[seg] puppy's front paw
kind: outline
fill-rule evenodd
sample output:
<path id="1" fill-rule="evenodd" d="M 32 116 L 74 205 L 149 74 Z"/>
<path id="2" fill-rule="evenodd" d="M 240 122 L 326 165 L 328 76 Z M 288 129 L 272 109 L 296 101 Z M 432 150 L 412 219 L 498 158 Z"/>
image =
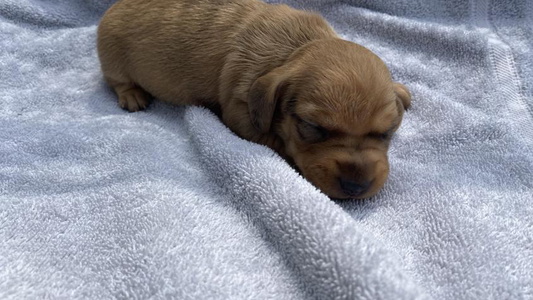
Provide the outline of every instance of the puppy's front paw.
<path id="1" fill-rule="evenodd" d="M 130 112 L 134 112 L 146 109 L 149 104 L 149 97 L 147 93 L 139 87 L 134 87 L 129 89 L 122 91 L 118 94 L 118 102 L 120 107 L 129 111 Z"/>

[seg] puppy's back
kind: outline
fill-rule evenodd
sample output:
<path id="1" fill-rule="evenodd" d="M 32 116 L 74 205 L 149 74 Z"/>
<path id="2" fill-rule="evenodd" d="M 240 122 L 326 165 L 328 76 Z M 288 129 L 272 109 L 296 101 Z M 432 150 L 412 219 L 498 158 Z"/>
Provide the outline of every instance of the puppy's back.
<path id="1" fill-rule="evenodd" d="M 226 0 L 157 0 L 153 1 L 137 0 L 122 0 L 109 9 L 100 23 L 98 31 L 98 50 L 104 73 L 107 77 L 122 76 L 127 75 L 131 81 L 137 83 L 153 95 L 163 100 L 176 103 L 176 99 L 180 99 L 179 104 L 196 104 L 200 100 L 208 100 L 216 96 L 218 91 L 218 78 L 226 56 L 230 50 L 230 43 L 239 25 L 256 10 L 262 10 L 266 4 L 256 1 Z"/>
<path id="2" fill-rule="evenodd" d="M 271 5 L 255 0 L 121 0 L 105 13 L 98 30 L 98 50 L 104 75 L 111 80 L 127 77 L 130 81 L 140 86 L 159 99 L 176 104 L 204 104 L 212 102 L 224 101 L 233 96 L 231 92 L 237 85 L 245 87 L 250 85 L 257 76 L 279 65 L 297 48 L 311 40 L 334 35 L 333 31 L 321 17 L 281 5 Z M 236 90 L 245 92 L 248 88 Z"/>

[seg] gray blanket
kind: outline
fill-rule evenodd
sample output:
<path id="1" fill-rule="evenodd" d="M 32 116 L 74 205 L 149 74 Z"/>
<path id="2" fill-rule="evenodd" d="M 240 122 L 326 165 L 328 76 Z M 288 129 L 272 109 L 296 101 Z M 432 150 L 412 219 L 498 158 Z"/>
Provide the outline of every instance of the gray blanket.
<path id="1" fill-rule="evenodd" d="M 374 0 L 284 1 L 292 6 L 320 11 L 344 38 L 363 44 L 381 56 L 390 67 L 394 78 L 412 88 L 414 103 L 392 143 L 390 157 L 392 172 L 382 193 L 367 200 L 333 202 L 297 174 L 270 149 L 236 138 L 210 111 L 195 107 L 174 107 L 157 102 L 145 112 L 127 113 L 119 108 L 114 94 L 103 83 L 95 50 L 95 25 L 112 0 L 0 0 L 0 299 L 473 299 L 533 299 L 533 54 L 533 1 L 459 0 L 444 1 Z"/>

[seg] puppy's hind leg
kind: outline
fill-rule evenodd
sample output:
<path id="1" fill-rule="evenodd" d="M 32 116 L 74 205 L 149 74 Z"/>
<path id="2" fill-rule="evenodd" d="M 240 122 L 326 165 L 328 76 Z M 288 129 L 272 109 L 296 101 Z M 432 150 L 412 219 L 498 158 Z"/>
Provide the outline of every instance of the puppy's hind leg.
<path id="1" fill-rule="evenodd" d="M 149 99 L 150 95 L 140 87 L 135 84 L 136 83 L 125 81 L 120 81 L 106 77 L 106 80 L 110 86 L 114 89 L 118 97 L 118 102 L 120 107 L 129 111 L 130 112 L 134 112 L 146 109 L 150 103 Z"/>

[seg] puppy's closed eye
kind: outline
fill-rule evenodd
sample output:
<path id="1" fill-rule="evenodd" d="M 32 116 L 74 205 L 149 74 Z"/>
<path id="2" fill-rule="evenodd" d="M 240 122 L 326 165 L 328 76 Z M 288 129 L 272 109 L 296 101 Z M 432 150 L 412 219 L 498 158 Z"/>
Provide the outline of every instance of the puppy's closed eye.
<path id="1" fill-rule="evenodd" d="M 392 130 L 389 130 L 389 131 L 381 133 L 379 132 L 372 132 L 368 134 L 369 137 L 375 139 L 382 141 L 384 141 L 389 140 L 392 136 Z"/>
<path id="2" fill-rule="evenodd" d="M 328 139 L 330 135 L 329 131 L 323 127 L 308 121 L 304 120 L 297 115 L 293 115 L 297 122 L 297 130 L 299 134 L 301 139 L 309 143 L 315 143 L 322 142 Z"/>

